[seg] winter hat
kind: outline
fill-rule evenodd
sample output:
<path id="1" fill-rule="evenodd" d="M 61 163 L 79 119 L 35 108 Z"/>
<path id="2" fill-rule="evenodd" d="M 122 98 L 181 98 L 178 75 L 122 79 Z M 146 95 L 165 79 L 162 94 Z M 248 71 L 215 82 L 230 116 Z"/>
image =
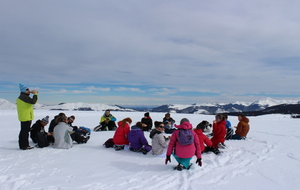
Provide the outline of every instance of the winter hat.
<path id="1" fill-rule="evenodd" d="M 26 92 L 26 89 L 28 89 L 26 86 L 21 83 L 19 83 L 19 87 L 21 92 Z"/>
<path id="2" fill-rule="evenodd" d="M 180 124 L 185 123 L 183 122 L 188 122 L 190 121 L 186 118 L 182 118 L 184 119 L 181 119 Z"/>
<path id="3" fill-rule="evenodd" d="M 146 117 L 149 117 L 149 112 L 147 112 L 143 115 Z"/>
<path id="4" fill-rule="evenodd" d="M 41 121 L 47 124 L 49 123 L 49 116 L 45 116 L 47 117 L 44 117 Z"/>

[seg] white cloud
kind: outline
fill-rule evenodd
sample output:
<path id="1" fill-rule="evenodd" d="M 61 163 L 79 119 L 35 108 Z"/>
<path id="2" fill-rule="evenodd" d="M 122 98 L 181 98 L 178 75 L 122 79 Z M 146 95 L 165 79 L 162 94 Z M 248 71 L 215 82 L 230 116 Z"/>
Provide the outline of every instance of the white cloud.
<path id="1" fill-rule="evenodd" d="M 145 91 L 138 88 L 132 88 L 122 87 L 118 87 L 120 88 L 116 88 L 115 91 L 128 91 L 135 92 L 144 93 Z"/>
<path id="2" fill-rule="evenodd" d="M 43 2 L 30 1 L 20 2 L 7 1 L 1 5 L 0 20 L 1 31 L 0 42 L 0 61 L 3 66 L 0 78 L 0 83 L 8 82 L 23 81 L 29 84 L 35 81 L 35 87 L 50 81 L 54 84 L 96 84 L 82 89 L 65 87 L 58 93 L 88 93 L 120 91 L 125 92 L 137 92 L 146 94 L 144 88 L 118 87 L 122 86 L 140 86 L 147 85 L 157 89 L 154 95 L 174 95 L 179 92 L 202 92 L 226 94 L 247 94 L 270 93 L 300 94 L 300 88 L 289 88 L 296 85 L 300 79 L 299 68 L 294 66 L 299 60 L 300 45 L 297 40 L 300 32 L 300 26 L 298 22 L 300 2 L 294 0 L 287 2 L 280 0 L 257 0 L 246 2 L 236 0 L 222 1 L 183 1 L 138 2 L 129 0 L 126 4 L 106 1 L 90 1 L 78 2 L 70 4 L 59 1 Z M 107 88 L 98 88 L 97 84 L 112 84 Z"/>

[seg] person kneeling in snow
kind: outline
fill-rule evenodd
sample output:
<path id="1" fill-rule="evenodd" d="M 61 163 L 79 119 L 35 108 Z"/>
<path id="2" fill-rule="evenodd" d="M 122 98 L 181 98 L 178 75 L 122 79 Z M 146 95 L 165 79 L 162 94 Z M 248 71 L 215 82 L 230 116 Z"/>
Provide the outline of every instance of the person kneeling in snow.
<path id="1" fill-rule="evenodd" d="M 68 120 L 67 116 L 63 115 L 58 118 L 58 123 L 55 127 L 53 133 L 53 134 L 55 141 L 53 145 L 54 148 L 68 149 L 72 147 L 73 143 L 72 141 L 73 141 L 70 135 L 70 134 L 74 132 L 72 127 L 68 124 Z"/>
<path id="2" fill-rule="evenodd" d="M 175 127 L 179 129 L 172 133 L 171 139 L 168 148 L 166 157 L 165 161 L 165 165 L 167 162 L 171 162 L 171 158 L 170 157 L 172 153 L 178 163 L 178 165 L 173 169 L 180 171 L 183 169 L 190 169 L 191 166 L 190 161 L 195 154 L 197 158 L 196 162 L 200 166 L 202 166 L 201 150 L 198 137 L 196 133 L 192 130 L 192 125 L 189 121 L 188 119 L 184 118 L 180 121 L 180 125 L 175 125 Z"/>
<path id="3" fill-rule="evenodd" d="M 136 125 L 135 125 L 131 127 L 131 131 L 128 134 L 128 140 L 130 144 L 130 150 L 136 152 L 142 152 L 143 154 L 147 154 L 152 148 L 148 143 L 146 137 L 145 139 L 144 133 L 142 130 L 143 125 L 142 122 L 137 122 Z"/>

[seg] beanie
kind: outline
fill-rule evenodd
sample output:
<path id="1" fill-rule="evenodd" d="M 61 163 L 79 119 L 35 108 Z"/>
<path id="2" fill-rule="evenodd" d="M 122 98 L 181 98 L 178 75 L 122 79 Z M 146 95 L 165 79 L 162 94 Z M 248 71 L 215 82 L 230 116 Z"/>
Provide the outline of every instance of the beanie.
<path id="1" fill-rule="evenodd" d="M 149 112 L 147 112 L 143 115 L 146 117 L 149 117 L 150 116 Z"/>
<path id="2" fill-rule="evenodd" d="M 26 92 L 27 87 L 21 83 L 19 83 L 19 87 L 21 92 Z"/>
<path id="3" fill-rule="evenodd" d="M 181 119 L 180 124 L 185 123 L 183 122 L 188 122 L 190 121 L 186 118 L 182 118 L 184 119 Z"/>
<path id="4" fill-rule="evenodd" d="M 49 123 L 49 116 L 45 116 L 47 117 L 44 117 L 41 121 L 47 124 Z"/>

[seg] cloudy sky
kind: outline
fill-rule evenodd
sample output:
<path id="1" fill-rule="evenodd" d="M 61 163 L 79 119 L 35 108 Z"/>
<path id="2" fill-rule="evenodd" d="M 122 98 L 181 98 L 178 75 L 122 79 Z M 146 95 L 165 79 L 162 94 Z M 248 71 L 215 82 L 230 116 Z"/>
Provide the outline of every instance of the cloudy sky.
<path id="1" fill-rule="evenodd" d="M 253 101 L 269 97 L 277 99 L 300 99 L 299 83 L 300 79 L 300 0 L 254 0 L 250 1 L 230 0 L 164 0 L 160 1 L 120 0 L 108 1 L 86 0 L 82 1 L 76 0 L 25 0 L 0 0 L 0 98 L 14 102 L 19 94 L 18 84 L 21 82 L 30 88 L 39 90 L 39 103 L 80 102 L 114 104 L 186 104 L 210 102 L 218 102 Z"/>

